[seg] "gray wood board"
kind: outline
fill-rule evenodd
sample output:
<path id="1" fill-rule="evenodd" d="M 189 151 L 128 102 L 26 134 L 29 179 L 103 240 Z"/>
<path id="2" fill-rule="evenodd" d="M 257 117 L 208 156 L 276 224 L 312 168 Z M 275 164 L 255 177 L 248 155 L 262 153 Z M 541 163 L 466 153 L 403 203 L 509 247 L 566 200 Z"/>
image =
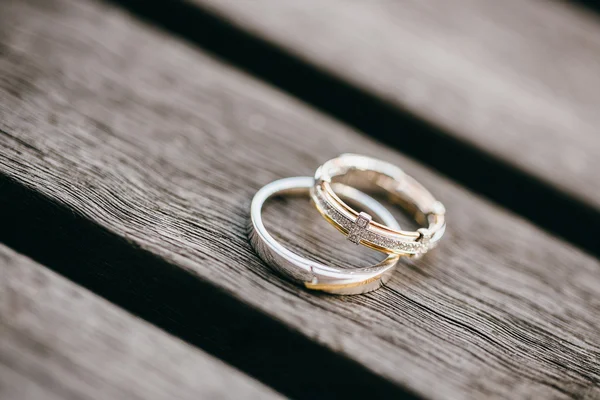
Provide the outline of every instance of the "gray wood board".
<path id="1" fill-rule="evenodd" d="M 563 2 L 464 0 L 458 2 L 405 0 L 346 1 L 208 0 L 188 0 L 259 36 L 288 50 L 299 58 L 315 65 L 378 97 L 439 126 L 450 135 L 468 142 L 600 210 L 600 143 L 597 130 L 600 120 L 597 106 L 600 102 L 600 23 L 596 17 Z"/>
<path id="2" fill-rule="evenodd" d="M 255 399 L 280 398 L 275 392 L 217 360 L 144 322 L 29 259 L 0 244 L 0 383 L 0 397 L 4 399 L 161 399 L 169 398 L 186 399 L 230 399 L 251 398 Z"/>
<path id="3" fill-rule="evenodd" d="M 0 93 L 0 172 L 56 201 L 205 282 L 209 282 L 318 343 L 361 364 L 390 381 L 430 398 L 531 397 L 567 397 L 599 394 L 600 368 L 599 310 L 600 262 L 519 218 L 487 202 L 406 157 L 356 133 L 299 102 L 184 43 L 139 22 L 118 9 L 90 1 L 35 1 L 10 2 L 0 17 Z M 371 294 L 349 297 L 315 295 L 280 279 L 256 257 L 245 238 L 250 199 L 258 188 L 276 178 L 311 174 L 318 164 L 342 152 L 360 152 L 394 162 L 429 187 L 448 207 L 449 230 L 443 244 L 421 261 L 408 262 L 398 269 L 387 287 Z M 364 264 L 375 256 L 346 242 L 313 211 L 307 200 L 281 202 L 266 213 L 274 232 L 305 252 L 335 264 Z M 194 318 L 171 309 L 170 318 Z"/>

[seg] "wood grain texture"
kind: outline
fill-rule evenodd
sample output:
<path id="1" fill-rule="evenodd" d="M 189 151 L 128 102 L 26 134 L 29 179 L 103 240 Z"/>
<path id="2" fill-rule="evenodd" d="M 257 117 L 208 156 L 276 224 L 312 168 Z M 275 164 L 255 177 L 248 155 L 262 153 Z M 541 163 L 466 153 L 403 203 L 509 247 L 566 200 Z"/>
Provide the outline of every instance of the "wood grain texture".
<path id="1" fill-rule="evenodd" d="M 275 392 L 217 360 L 144 322 L 27 258 L 4 246 L 0 245 L 0 377 L 0 397 L 4 399 L 161 399 L 169 398 L 186 399 L 235 399 L 246 398 L 261 399 L 280 398 Z"/>
<path id="2" fill-rule="evenodd" d="M 118 9 L 90 1 L 11 1 L 0 16 L 0 172 L 17 181 L 197 277 L 199 282 L 209 282 L 324 346 L 358 362 L 388 380 L 429 398 L 548 398 L 591 397 L 600 395 L 600 320 L 600 262 L 432 172 L 404 156 L 382 146 L 194 48 L 138 22 Z M 349 297 L 314 295 L 279 278 L 255 256 L 246 239 L 248 208 L 254 191 L 275 178 L 311 174 L 318 164 L 342 152 L 359 152 L 394 162 L 427 186 L 447 206 L 449 228 L 444 242 L 423 260 L 400 267 L 386 288 L 366 295 Z M 274 232 L 322 259 L 358 264 L 368 262 L 362 249 L 348 245 L 303 201 L 282 202 L 267 215 Z M 194 318 L 174 310 L 164 310 L 174 319 Z"/>
<path id="3" fill-rule="evenodd" d="M 462 0 L 458 2 L 409 0 L 403 1 L 299 1 L 255 0 L 250 1 L 190 0 L 261 37 L 377 96 L 440 127 L 449 134 L 467 142 L 600 209 L 600 141 L 597 134 L 600 117 L 596 107 L 600 100 L 600 23 L 597 18 L 562 2 Z"/>

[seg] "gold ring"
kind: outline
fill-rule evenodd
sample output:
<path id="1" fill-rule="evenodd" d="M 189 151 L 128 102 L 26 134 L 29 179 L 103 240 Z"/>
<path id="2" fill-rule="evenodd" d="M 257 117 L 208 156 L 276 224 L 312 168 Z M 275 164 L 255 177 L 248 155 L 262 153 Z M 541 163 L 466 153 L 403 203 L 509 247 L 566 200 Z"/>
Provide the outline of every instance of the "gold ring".
<path id="1" fill-rule="evenodd" d="M 389 163 L 377 159 L 355 154 L 344 154 L 325 163 L 317 169 L 313 188 L 311 190 L 311 197 L 321 215 L 351 241 L 385 253 L 412 256 L 421 256 L 436 245 L 445 232 L 445 209 L 442 203 L 436 200 L 432 194 L 413 178 L 404 173 L 401 169 Z M 407 231 L 394 229 L 371 220 L 370 214 L 354 210 L 341 200 L 332 189 L 332 181 L 343 183 L 361 190 L 368 190 L 374 187 L 387 193 L 391 201 L 401 206 L 412 215 L 419 224 L 428 226 L 414 231 Z"/>

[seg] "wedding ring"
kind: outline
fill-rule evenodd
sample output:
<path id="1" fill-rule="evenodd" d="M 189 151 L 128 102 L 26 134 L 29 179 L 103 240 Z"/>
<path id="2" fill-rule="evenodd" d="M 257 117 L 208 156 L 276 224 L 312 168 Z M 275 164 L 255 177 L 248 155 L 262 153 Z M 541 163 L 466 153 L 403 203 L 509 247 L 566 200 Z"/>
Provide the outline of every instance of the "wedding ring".
<path id="1" fill-rule="evenodd" d="M 294 253 L 275 240 L 267 231 L 262 220 L 262 211 L 264 203 L 270 198 L 279 195 L 302 194 L 308 196 L 309 190 L 315 185 L 312 177 L 294 177 L 275 181 L 263 187 L 255 194 L 251 205 L 249 235 L 250 242 L 257 253 L 267 264 L 284 275 L 301 284 L 307 288 L 337 294 L 358 294 L 374 290 L 382 286 L 389 278 L 392 271 L 399 259 L 399 255 L 388 255 L 386 259 L 373 267 L 343 269 L 330 267 L 302 257 Z M 351 187 L 344 185 L 338 185 L 334 188 L 342 196 L 353 201 L 366 209 L 381 219 L 386 225 L 396 229 L 400 227 L 391 213 L 373 198 Z"/>
<path id="2" fill-rule="evenodd" d="M 311 191 L 311 197 L 320 213 L 352 242 L 390 254 L 421 256 L 436 245 L 445 232 L 445 209 L 442 203 L 436 200 L 431 193 L 414 179 L 406 174 L 399 168 L 386 162 L 365 156 L 353 154 L 344 154 L 323 164 L 316 172 L 314 185 Z M 332 182 L 341 182 L 362 190 L 374 187 L 388 194 L 390 201 L 401 206 L 412 215 L 420 225 L 427 225 L 427 228 L 421 228 L 416 231 L 403 231 L 387 224 L 380 224 L 372 220 L 369 214 L 355 211 L 340 199 L 332 188 Z"/>

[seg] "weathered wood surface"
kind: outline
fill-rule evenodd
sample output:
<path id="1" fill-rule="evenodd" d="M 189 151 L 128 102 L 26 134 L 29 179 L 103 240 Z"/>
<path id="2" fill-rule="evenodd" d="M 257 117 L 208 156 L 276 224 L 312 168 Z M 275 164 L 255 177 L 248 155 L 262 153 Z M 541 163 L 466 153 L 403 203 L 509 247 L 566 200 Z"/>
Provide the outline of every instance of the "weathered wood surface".
<path id="1" fill-rule="evenodd" d="M 348 2 L 341 0 L 323 2 L 316 0 L 298 1 L 257 0 L 251 1 L 223 0 L 189 0 L 262 37 L 376 95 L 443 128 L 447 133 L 474 144 L 480 148 L 600 209 L 600 142 L 598 138 L 600 91 L 600 22 L 598 18 L 563 2 L 468 0 L 453 2 L 442 0 L 424 2 L 408 0 L 394 3 L 386 0 Z"/>
<path id="2" fill-rule="evenodd" d="M 343 355 L 393 383 L 430 398 L 563 398 L 600 395 L 600 320 L 600 262 L 397 153 L 358 134 L 252 78 L 155 29 L 138 22 L 116 8 L 89 1 L 11 1 L 0 16 L 0 172 L 129 241 L 131 245 L 150 252 L 197 278 L 198 289 L 207 282 L 333 351 Z M 387 287 L 367 295 L 348 297 L 314 295 L 279 278 L 255 256 L 245 237 L 250 199 L 257 189 L 275 178 L 311 174 L 319 163 L 342 152 L 359 152 L 392 161 L 422 182 L 447 205 L 449 228 L 444 242 L 426 258 L 399 268 Z M 308 202 L 283 202 L 268 215 L 274 230 L 320 260 L 366 263 L 362 249 L 345 244 L 312 210 Z M 113 288 L 133 298 L 143 291 L 150 303 L 169 282 L 153 287 L 155 270 L 140 268 L 133 279 Z M 121 273 L 110 265 L 119 261 L 107 251 L 93 269 L 76 271 L 101 281 Z M 153 304 L 167 318 L 187 325 L 197 316 L 168 304 Z M 179 289 L 192 305 L 202 293 L 189 285 Z M 20 205 L 0 200 L 2 210 L 19 209 Z M 52 250 L 69 254 L 69 242 Z M 69 227 L 55 227 L 57 236 Z M 327 241 L 312 231 L 317 226 Z M 331 386 L 354 383 L 331 381 Z"/>
<path id="3" fill-rule="evenodd" d="M 0 398 L 13 400 L 26 399 L 234 399 L 246 398 L 261 399 L 280 398 L 275 392 L 217 360 L 146 323 L 38 264 L 0 244 L 0 372 Z"/>

